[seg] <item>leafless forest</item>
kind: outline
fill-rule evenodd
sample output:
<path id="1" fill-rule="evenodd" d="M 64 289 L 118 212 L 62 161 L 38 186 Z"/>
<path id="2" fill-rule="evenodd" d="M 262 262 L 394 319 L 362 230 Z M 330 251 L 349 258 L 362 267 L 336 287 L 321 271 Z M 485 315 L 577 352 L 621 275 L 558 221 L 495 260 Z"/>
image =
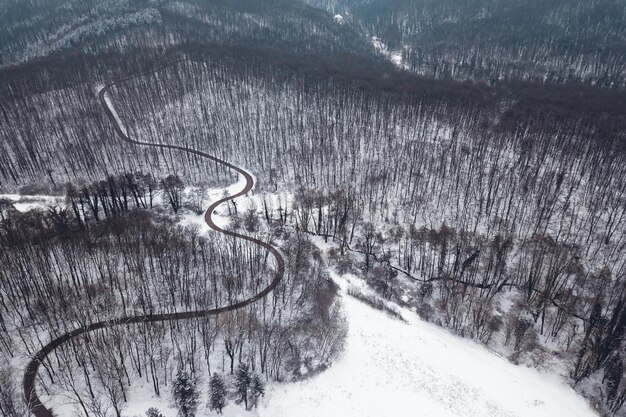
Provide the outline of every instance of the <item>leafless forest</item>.
<path id="1" fill-rule="evenodd" d="M 184 321 L 117 326 L 80 336 L 54 350 L 40 368 L 38 383 L 45 396 L 69 398 L 81 416 L 121 417 L 130 387 L 140 380 L 149 381 L 155 395 L 168 395 L 181 372 L 206 381 L 215 373 L 240 382 L 243 369 L 265 381 L 290 381 L 323 371 L 340 353 L 346 332 L 336 288 L 326 269 L 362 276 L 381 297 L 417 311 L 421 317 L 503 353 L 511 361 L 549 369 L 554 363 L 566 369 L 568 382 L 605 416 L 626 414 L 626 344 L 626 112 L 624 40 L 626 12 L 619 2 L 547 1 L 519 19 L 501 19 L 524 7 L 473 0 L 456 9 L 452 2 L 361 1 L 251 2 L 110 2 L 52 2 L 45 17 L 37 15 L 38 1 L 4 1 L 0 42 L 0 190 L 0 292 L 0 414 L 12 417 L 29 415 L 22 400 L 20 366 L 51 339 L 81 326 L 116 318 L 214 308 L 248 298 L 267 286 L 275 267 L 261 247 L 181 223 L 183 217 L 206 210 L 205 189 L 225 187 L 238 180 L 228 168 L 190 154 L 120 142 L 96 97 L 105 83 L 118 80 L 109 96 L 131 139 L 200 149 L 253 172 L 258 180 L 249 209 L 228 205 L 229 226 L 278 247 L 286 260 L 285 278 L 269 296 L 235 312 Z M 8 194 L 62 196 L 62 207 L 17 211 Z M 393 64 L 370 44 L 374 34 L 402 56 L 403 68 Z M 327 263 L 310 237 L 320 236 L 333 246 Z M 480 26 L 467 16 L 482 17 L 494 24 Z M 340 25 L 331 17 L 335 12 L 348 16 Z M 590 20 L 575 32 L 584 14 Z"/>

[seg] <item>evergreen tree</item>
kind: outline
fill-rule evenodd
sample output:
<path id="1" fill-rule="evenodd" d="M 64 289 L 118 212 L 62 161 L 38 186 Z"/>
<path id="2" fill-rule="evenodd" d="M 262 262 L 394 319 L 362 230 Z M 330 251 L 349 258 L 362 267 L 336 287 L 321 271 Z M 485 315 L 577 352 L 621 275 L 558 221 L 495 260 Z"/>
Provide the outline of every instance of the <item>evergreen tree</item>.
<path id="1" fill-rule="evenodd" d="M 226 390 L 225 385 L 221 377 L 215 372 L 210 381 L 210 410 L 216 410 L 218 414 L 222 414 L 222 410 L 226 403 Z"/>
<path id="2" fill-rule="evenodd" d="M 184 371 L 179 371 L 173 385 L 173 393 L 175 405 L 178 409 L 178 417 L 194 417 L 198 406 L 198 393 L 197 393 L 195 380 L 191 378 L 188 372 Z"/>
<path id="3" fill-rule="evenodd" d="M 241 396 L 241 400 L 245 402 L 244 403 L 247 410 L 248 407 L 248 400 L 247 396 L 251 383 L 251 377 L 248 365 L 243 363 L 240 363 L 237 370 L 235 375 L 236 379 L 235 383 L 237 394 Z"/>
<path id="4" fill-rule="evenodd" d="M 150 407 L 146 412 L 146 417 L 164 417 L 160 410 L 154 407 Z"/>
<path id="5" fill-rule="evenodd" d="M 251 386 L 250 390 L 254 403 L 254 407 L 256 407 L 258 403 L 258 398 L 264 395 L 265 391 L 265 386 L 259 375 L 255 373 L 252 378 Z"/>
<path id="6" fill-rule="evenodd" d="M 619 387 L 624 373 L 624 368 L 623 363 L 617 354 L 610 358 L 605 367 L 603 382 L 605 383 L 607 388 L 606 397 L 609 404 L 614 401 L 617 396 Z"/>

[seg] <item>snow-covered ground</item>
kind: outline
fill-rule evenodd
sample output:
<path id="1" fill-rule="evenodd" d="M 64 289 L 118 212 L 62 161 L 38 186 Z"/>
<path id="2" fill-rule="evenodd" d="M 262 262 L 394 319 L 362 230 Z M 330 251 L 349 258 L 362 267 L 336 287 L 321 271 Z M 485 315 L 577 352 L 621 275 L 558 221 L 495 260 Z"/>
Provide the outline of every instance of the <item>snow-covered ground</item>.
<path id="1" fill-rule="evenodd" d="M 403 316 L 409 323 L 403 323 L 346 295 L 345 289 L 351 279 L 333 276 L 344 290 L 343 303 L 350 327 L 345 353 L 329 370 L 310 380 L 293 384 L 271 386 L 258 416 L 287 417 L 327 416 L 392 417 L 408 416 L 433 417 L 464 416 L 497 417 L 505 416 L 554 417 L 577 417 L 598 415 L 575 392 L 559 379 L 528 368 L 513 365 L 474 342 L 457 337 L 442 329 L 422 321 L 413 313 L 403 310 Z"/>
<path id="2" fill-rule="evenodd" d="M 387 47 L 380 38 L 374 36 L 371 38 L 371 42 L 376 51 L 392 62 L 395 65 L 399 68 L 408 69 L 407 64 L 403 62 L 403 56 L 401 50 L 397 50 L 389 51 Z"/>
<path id="3" fill-rule="evenodd" d="M 584 399 L 574 392 L 560 377 L 510 363 L 477 343 L 455 336 L 448 331 L 423 321 L 414 313 L 405 309 L 400 311 L 408 323 L 403 323 L 345 294 L 347 286 L 355 286 L 368 293 L 367 287 L 356 277 L 331 275 L 342 288 L 344 309 L 349 323 L 349 333 L 345 352 L 329 370 L 307 381 L 283 384 L 271 384 L 258 410 L 246 413 L 242 408 L 231 404 L 224 412 L 227 417 L 250 415 L 262 417 L 321 416 L 387 416 L 394 417 L 418 415 L 422 417 L 476 416 L 485 417 L 570 417 L 597 416 Z M 215 220 L 228 221 L 227 213 L 219 213 Z M 316 239 L 316 244 L 322 249 L 328 249 L 321 239 Z M 210 200 L 220 197 L 213 190 Z M 197 216 L 197 223 L 201 224 L 203 216 Z M 174 409 L 165 416 L 175 415 Z M 240 187 L 233 185 L 232 192 Z"/>
<path id="4" fill-rule="evenodd" d="M 52 207 L 64 206 L 65 197 L 63 196 L 30 195 L 10 194 L 0 194 L 0 199 L 7 199 L 11 201 L 16 210 L 22 212 L 26 212 L 33 209 L 46 209 Z"/>
<path id="5" fill-rule="evenodd" d="M 235 200 L 239 214 L 245 213 L 248 209 L 254 208 L 258 213 L 260 219 L 262 215 L 263 201 L 264 197 L 269 205 L 273 210 L 280 206 L 290 209 L 293 202 L 293 193 L 285 191 L 271 194 L 265 193 L 256 193 L 254 188 L 247 194 Z M 218 199 L 232 195 L 242 190 L 245 186 L 245 179 L 242 175 L 238 175 L 238 181 L 225 188 L 209 188 L 203 195 L 207 198 L 204 202 L 204 206 L 208 206 Z M 205 222 L 205 212 L 199 215 L 192 212 L 186 212 L 180 220 L 180 224 L 184 226 L 189 226 L 193 225 L 197 226 L 199 231 L 203 233 L 212 233 L 212 231 Z M 213 220 L 215 224 L 222 228 L 227 227 L 231 220 L 229 216 L 229 203 L 222 203 L 216 210 L 213 215 Z M 185 195 L 195 191 L 190 189 L 185 189 Z M 255 182 L 255 187 L 257 180 L 255 176 L 251 174 Z"/>
<path id="6" fill-rule="evenodd" d="M 125 124 L 124 125 L 123 121 L 117 112 L 114 106 L 109 94 L 105 94 L 104 99 L 114 118 L 116 122 L 124 134 L 124 135 L 128 136 L 128 131 Z M 100 85 L 98 86 L 97 87 L 98 93 L 105 87 Z"/>
<path id="7" fill-rule="evenodd" d="M 399 309 L 405 319 L 404 323 L 370 307 L 346 294 L 348 286 L 356 287 L 365 293 L 370 292 L 361 280 L 352 276 L 339 276 L 331 272 L 332 278 L 342 287 L 342 303 L 350 327 L 345 351 L 330 369 L 308 380 L 296 383 L 270 384 L 257 410 L 247 411 L 230 401 L 223 416 L 290 417 L 324 416 L 331 417 L 405 416 L 436 417 L 462 416 L 499 417 L 589 417 L 598 415 L 581 398 L 558 377 L 510 363 L 478 344 L 456 336 L 445 330 L 421 320 L 411 311 Z M 149 382 L 136 380 L 131 389 L 130 400 L 122 413 L 124 417 L 144 416 L 149 407 L 156 406 L 168 417 L 174 417 L 176 412 L 171 403 L 169 388 L 165 388 L 161 398 L 154 397 Z M 58 415 L 63 417 L 73 415 L 74 407 L 58 396 L 51 401 Z M 239 201 L 238 209 L 244 210 L 251 206 L 261 207 L 260 194 L 253 193 Z M 180 220 L 184 224 L 195 224 L 203 231 L 209 232 L 202 215 L 187 214 Z M 216 414 L 205 408 L 208 381 L 200 381 L 201 397 L 199 415 L 211 416 Z M 223 204 L 213 218 L 221 227 L 229 222 L 227 206 Z M 226 195 L 224 189 L 207 190 L 207 204 Z M 226 194 L 231 195 L 244 188 L 245 180 L 240 176 L 238 181 L 227 188 Z M 62 203 L 61 197 L 38 197 L 35 204 Z M 329 248 L 319 237 L 315 242 L 322 250 Z M 13 201 L 20 201 L 20 195 L 2 195 Z M 291 199 L 283 195 L 285 202 Z M 51 400 L 43 395 L 44 401 Z"/>
<path id="8" fill-rule="evenodd" d="M 203 204 L 208 207 L 213 202 L 222 198 L 235 194 L 245 188 L 246 182 L 244 175 L 238 175 L 238 180 L 225 188 L 211 188 L 206 191 L 204 195 L 209 199 Z M 194 225 L 198 227 L 199 231 L 206 233 L 211 232 L 211 230 L 205 222 L 205 213 L 203 212 L 202 214 L 186 213 L 181 220 L 181 224 L 185 226 Z M 213 221 L 220 227 L 226 227 L 229 223 L 227 203 L 221 204 L 213 215 Z M 187 189 L 184 193 L 188 194 L 191 190 Z M 240 200 L 239 199 L 235 201 L 239 205 Z"/>
<path id="9" fill-rule="evenodd" d="M 345 352 L 330 369 L 311 379 L 302 382 L 270 385 L 257 410 L 247 411 L 230 401 L 224 412 L 224 417 L 353 417 L 403 417 L 461 417 L 588 417 L 597 416 L 585 401 L 559 379 L 522 366 L 515 366 L 474 342 L 457 337 L 447 331 L 422 321 L 413 313 L 403 309 L 404 323 L 370 307 L 346 294 L 347 286 L 356 286 L 368 292 L 356 277 L 331 275 L 342 288 L 342 303 L 350 326 Z M 153 397 L 149 382 L 137 381 L 133 387 L 129 403 L 122 413 L 124 417 L 144 416 L 147 408 L 157 406 L 166 417 L 176 417 L 176 411 L 172 406 L 167 388 L 161 398 Z M 201 400 L 198 415 L 212 416 L 217 414 L 205 408 L 207 387 L 206 381 L 200 381 Z M 61 416 L 71 416 L 72 406 L 56 407 Z"/>

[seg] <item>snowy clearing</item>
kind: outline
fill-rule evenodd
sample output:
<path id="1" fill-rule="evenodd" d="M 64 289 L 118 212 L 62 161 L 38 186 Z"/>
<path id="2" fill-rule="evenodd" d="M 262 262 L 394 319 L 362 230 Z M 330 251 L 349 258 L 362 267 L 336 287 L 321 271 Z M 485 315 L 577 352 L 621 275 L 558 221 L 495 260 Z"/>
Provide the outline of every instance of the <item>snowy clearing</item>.
<path id="1" fill-rule="evenodd" d="M 345 353 L 329 370 L 311 380 L 292 384 L 272 386 L 259 413 L 260 416 L 286 417 L 291 416 L 398 416 L 445 417 L 451 416 L 510 417 L 577 417 L 597 415 L 581 397 L 559 379 L 528 368 L 513 365 L 472 341 L 461 339 L 440 328 L 422 321 L 413 313 L 403 310 L 403 316 L 410 324 L 404 324 L 345 295 L 346 286 L 356 281 L 333 276 L 344 290 L 343 303 L 350 327 Z"/>

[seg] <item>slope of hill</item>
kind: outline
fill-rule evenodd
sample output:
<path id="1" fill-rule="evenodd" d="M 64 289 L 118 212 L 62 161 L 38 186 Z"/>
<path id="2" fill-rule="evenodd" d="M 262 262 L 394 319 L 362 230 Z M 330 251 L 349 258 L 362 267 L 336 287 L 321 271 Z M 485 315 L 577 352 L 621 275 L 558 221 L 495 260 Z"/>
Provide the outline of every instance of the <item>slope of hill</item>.
<path id="1" fill-rule="evenodd" d="M 375 416 L 408 417 L 417 415 L 425 417 L 589 417 L 597 415 L 575 392 L 557 377 L 509 363 L 481 346 L 420 320 L 414 313 L 407 311 L 401 313 L 408 323 L 403 323 L 379 311 L 374 310 L 344 293 L 349 279 L 334 276 L 344 289 L 343 303 L 349 323 L 349 329 L 346 350 L 343 356 L 331 369 L 314 379 L 286 386 L 278 386 L 270 392 L 271 398 L 259 412 L 259 416 L 290 417 L 297 410 L 299 416 Z"/>
<path id="2" fill-rule="evenodd" d="M 580 0 L 522 0 L 463 0 L 306 0 L 310 4 L 343 14 L 370 36 L 377 36 L 390 49 L 403 56 L 406 66 L 416 73 L 439 78 L 474 79 L 493 83 L 505 80 L 519 80 L 558 83 L 583 83 L 609 88 L 623 88 L 626 84 L 626 8 L 621 0 L 584 1 Z"/>

